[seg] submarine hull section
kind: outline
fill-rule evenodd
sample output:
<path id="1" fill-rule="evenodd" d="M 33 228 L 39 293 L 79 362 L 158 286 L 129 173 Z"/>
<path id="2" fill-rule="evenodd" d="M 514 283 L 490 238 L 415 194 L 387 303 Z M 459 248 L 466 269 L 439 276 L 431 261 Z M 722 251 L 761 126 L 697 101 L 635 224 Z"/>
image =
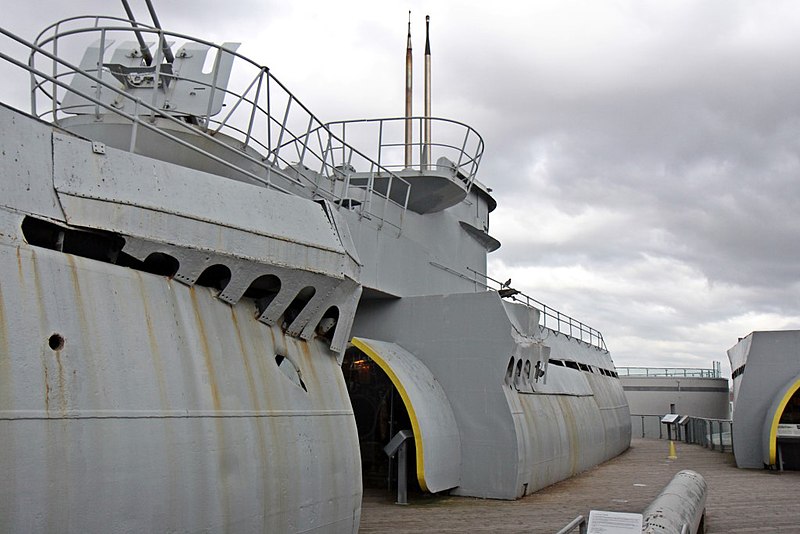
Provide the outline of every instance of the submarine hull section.
<path id="1" fill-rule="evenodd" d="M 245 299 L 233 307 L 216 299 L 211 288 L 187 286 L 161 277 L 53 251 L 25 246 L 0 245 L 0 381 L 0 460 L 5 478 L 0 493 L 0 515 L 5 529 L 15 532 L 190 531 L 357 531 L 360 512 L 361 488 L 357 435 L 352 410 L 335 354 L 321 340 L 302 341 L 257 321 L 253 302 Z"/>
<path id="2" fill-rule="evenodd" d="M 623 452 L 629 447 L 631 438 L 629 410 L 619 380 L 612 375 L 613 363 L 607 351 L 539 326 L 538 311 L 520 305 L 505 303 L 494 291 L 425 297 L 410 297 L 395 301 L 363 303 L 353 327 L 354 335 L 396 344 L 422 362 L 449 399 L 457 427 L 460 443 L 433 443 L 422 446 L 461 450 L 459 485 L 451 490 L 451 494 L 502 499 L 515 499 L 588 469 Z M 543 374 L 535 378 L 537 368 Z"/>

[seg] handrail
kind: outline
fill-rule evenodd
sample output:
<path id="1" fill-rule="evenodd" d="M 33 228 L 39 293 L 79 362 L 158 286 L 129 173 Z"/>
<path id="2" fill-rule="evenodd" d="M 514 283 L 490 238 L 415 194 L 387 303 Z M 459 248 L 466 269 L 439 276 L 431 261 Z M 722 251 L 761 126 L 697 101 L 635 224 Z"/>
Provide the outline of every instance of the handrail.
<path id="1" fill-rule="evenodd" d="M 539 311 L 541 326 L 596 347 L 604 351 L 608 351 L 602 333 L 598 330 L 559 311 L 517 290 L 509 288 L 504 284 L 486 274 L 468 267 L 468 270 L 478 276 L 494 282 L 498 287 L 497 289 L 476 280 L 476 283 L 480 283 L 490 290 L 496 291 L 503 296 L 503 290 L 511 290 L 505 297 Z M 552 320 L 548 323 L 548 318 Z"/>
<path id="2" fill-rule="evenodd" d="M 583 515 L 579 515 L 555 534 L 567 534 L 573 531 L 577 528 L 579 528 L 579 534 L 585 534 L 587 531 L 587 527 L 586 520 Z"/>
<path id="3" fill-rule="evenodd" d="M 672 367 L 617 366 L 616 368 L 620 376 L 643 377 L 675 377 L 698 378 L 721 378 L 721 371 L 717 368 L 694 368 Z"/>
<path id="4" fill-rule="evenodd" d="M 674 438 L 688 443 L 701 445 L 712 450 L 718 450 L 722 452 L 731 452 L 733 448 L 733 421 L 729 419 L 721 419 L 689 416 L 685 423 L 678 426 L 678 435 Z M 663 415 L 649 414 L 631 414 L 632 428 L 639 426 L 641 430 L 641 438 L 664 439 L 666 434 L 663 430 L 667 424 L 661 422 Z M 638 426 L 634 424 L 634 420 L 639 420 Z M 655 433 L 656 428 L 658 432 L 657 437 Z"/>
<path id="5" fill-rule="evenodd" d="M 439 169 L 438 158 L 445 157 L 453 166 L 447 164 L 447 170 L 455 169 L 457 175 L 464 183 L 467 190 L 471 188 L 478 170 L 484 149 L 483 138 L 469 125 L 450 119 L 418 116 L 411 117 L 368 118 L 329 122 L 324 125 L 332 131 L 338 131 L 341 139 L 350 138 L 349 143 L 361 146 L 363 151 L 387 168 L 402 170 L 416 170 L 420 172 Z M 424 120 L 430 120 L 436 137 L 426 144 L 422 138 Z M 406 141 L 405 136 L 406 125 L 409 120 L 418 127 L 411 129 L 415 134 L 413 139 Z M 408 166 L 405 161 L 405 148 L 408 146 L 412 147 L 412 160 Z M 425 148 L 431 153 L 426 163 Z M 331 150 L 343 150 L 343 147 L 332 147 Z"/>
<path id="6" fill-rule="evenodd" d="M 163 136 L 168 139 L 188 148 L 194 149 L 205 156 L 215 161 L 244 174 L 265 185 L 285 192 L 289 192 L 276 186 L 263 178 L 209 153 L 187 142 L 152 125 L 148 121 L 144 121 L 137 115 L 132 115 L 115 109 L 111 106 L 82 91 L 70 88 L 71 91 L 103 108 L 131 121 L 136 125 L 141 125 Z M 0 51 L 0 58 L 14 65 L 27 70 L 33 74 L 37 75 L 59 87 L 69 88 L 68 84 L 55 77 L 46 74 L 20 62 Z M 158 112 L 160 117 L 166 119 L 179 126 L 186 127 L 182 122 L 169 115 L 161 115 L 159 110 L 137 98 L 135 102 L 137 106 L 141 106 L 154 112 Z M 88 78 L 105 87 L 115 90 L 112 86 L 98 78 L 87 75 Z M 69 67 L 69 63 L 63 62 L 43 50 L 38 51 Z M 0 33 L 13 38 L 13 35 L 0 28 Z M 215 142 L 210 136 L 203 136 Z M 229 150 L 232 147 L 226 146 Z"/>
<path id="7" fill-rule="evenodd" d="M 117 116 L 131 123 L 130 151 L 136 151 L 140 127 L 196 152 L 205 158 L 269 187 L 293 194 L 304 194 L 329 200 L 339 207 L 355 210 L 365 216 L 394 226 L 401 231 L 411 185 L 389 168 L 381 165 L 358 148 L 349 145 L 326 126 L 265 67 L 232 50 L 204 40 L 138 23 L 133 27 L 130 21 L 118 17 L 82 16 L 65 19 L 49 26 L 31 43 L 1 28 L 0 33 L 28 48 L 28 65 L 3 53 L 1 58 L 31 74 L 31 114 L 59 125 L 68 117 L 90 114 L 96 122 L 102 122 L 105 116 Z M 162 49 L 157 47 L 152 67 L 135 67 L 150 74 L 150 85 L 132 87 L 110 70 L 108 58 L 120 41 L 136 32 L 146 41 L 148 34 L 155 43 L 179 42 L 207 47 L 216 57 L 211 73 L 194 76 L 182 76 L 165 63 Z M 346 165 L 357 166 L 389 179 L 389 189 L 350 186 L 340 169 Z M 59 52 L 83 53 L 88 38 L 98 48 L 96 60 L 87 55 L 79 66 L 60 57 Z M 228 88 L 223 80 L 218 80 L 220 59 L 230 57 L 232 73 Z M 203 148 L 191 141 L 194 137 L 176 137 L 175 133 L 190 133 L 208 144 Z M 348 150 L 348 162 L 340 160 L 332 145 Z M 215 120 L 216 106 L 227 106 L 226 115 Z M 182 91 L 195 90 L 191 98 L 175 89 L 183 81 Z M 137 52 L 129 52 L 125 61 L 135 61 Z M 185 58 L 176 57 L 176 65 Z M 64 102 L 68 95 L 72 105 Z M 357 201 L 350 200 L 355 192 Z"/>

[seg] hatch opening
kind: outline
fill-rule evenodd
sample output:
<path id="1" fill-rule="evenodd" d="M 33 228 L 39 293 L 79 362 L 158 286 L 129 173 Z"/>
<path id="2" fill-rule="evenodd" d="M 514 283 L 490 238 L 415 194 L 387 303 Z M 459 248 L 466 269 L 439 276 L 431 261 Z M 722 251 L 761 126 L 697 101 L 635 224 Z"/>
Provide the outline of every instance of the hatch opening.
<path id="1" fill-rule="evenodd" d="M 780 417 L 777 435 L 777 446 L 779 450 L 779 456 L 778 460 L 782 465 L 782 469 L 787 470 L 800 470 L 800 389 L 795 390 L 785 407 Z"/>
<path id="2" fill-rule="evenodd" d="M 363 483 L 364 488 L 382 488 L 394 494 L 397 486 L 397 459 L 388 458 L 382 449 L 398 431 L 412 427 L 410 417 L 402 399 L 389 377 L 378 364 L 356 347 L 351 347 L 345 352 L 342 367 L 357 425 L 361 455 Z M 414 440 L 408 441 L 407 467 L 408 490 L 413 493 L 422 493 L 416 475 L 416 457 Z"/>

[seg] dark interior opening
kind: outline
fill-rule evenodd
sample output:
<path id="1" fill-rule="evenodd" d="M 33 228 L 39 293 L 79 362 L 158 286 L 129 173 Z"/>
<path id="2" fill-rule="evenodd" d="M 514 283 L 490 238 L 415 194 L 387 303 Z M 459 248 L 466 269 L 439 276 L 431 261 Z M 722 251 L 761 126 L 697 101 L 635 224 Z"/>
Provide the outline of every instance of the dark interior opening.
<path id="1" fill-rule="evenodd" d="M 330 341 L 332 340 L 338 323 L 339 315 L 339 309 L 335 306 L 331 306 L 325 313 L 319 322 L 316 329 L 316 333 L 320 336 Z"/>
<path id="2" fill-rule="evenodd" d="M 777 445 L 780 449 L 780 454 L 784 470 L 800 470 L 800 438 L 794 437 L 779 437 Z M 795 425 L 797 429 L 800 429 L 800 390 L 798 390 L 792 396 L 784 409 L 779 421 L 780 425 Z"/>
<path id="3" fill-rule="evenodd" d="M 220 291 L 223 290 L 230 280 L 231 278 L 231 271 L 227 266 L 220 264 L 216 264 L 206 268 L 201 274 L 196 281 L 195 284 L 200 286 L 213 288 Z"/>
<path id="4" fill-rule="evenodd" d="M 79 229 L 59 225 L 49 221 L 28 216 L 23 221 L 21 228 L 26 241 L 31 245 L 121 266 L 157 275 L 171 277 L 179 270 L 179 261 L 173 257 L 162 253 L 151 253 L 143 262 L 122 251 L 126 241 L 120 236 L 106 231 Z"/>
<path id="5" fill-rule="evenodd" d="M 284 329 L 287 329 L 297 317 L 308 303 L 313 297 L 316 291 L 314 287 L 308 285 L 299 292 L 284 312 L 283 317 L 282 325 Z"/>
<path id="6" fill-rule="evenodd" d="M 89 231 L 63 227 L 45 220 L 26 216 L 22 223 L 21 228 L 26 241 L 31 245 L 58 251 L 109 263 L 117 263 L 118 256 L 125 243 L 124 239 L 112 233 L 95 230 Z"/>
<path id="7" fill-rule="evenodd" d="M 125 256 L 127 260 L 124 266 L 152 274 L 161 276 L 172 277 L 176 274 L 180 267 L 179 261 L 172 256 L 162 253 L 157 252 L 149 254 L 146 259 L 142 262 L 122 252 L 121 256 Z M 119 264 L 123 265 L 120 261 Z"/>
<path id="8" fill-rule="evenodd" d="M 383 449 L 398 431 L 412 428 L 408 413 L 401 397 L 384 371 L 372 360 L 354 346 L 346 351 L 342 367 L 357 425 L 361 453 L 363 484 L 365 488 L 380 488 L 392 492 L 397 492 L 397 462 L 386 455 Z M 409 440 L 407 447 L 407 476 L 409 493 L 421 491 L 416 474 L 416 454 L 413 440 Z"/>
<path id="9" fill-rule="evenodd" d="M 275 275 L 270 274 L 260 276 L 253 281 L 245 292 L 243 297 L 252 298 L 256 301 L 257 315 L 263 313 L 279 292 L 281 287 L 281 280 Z"/>

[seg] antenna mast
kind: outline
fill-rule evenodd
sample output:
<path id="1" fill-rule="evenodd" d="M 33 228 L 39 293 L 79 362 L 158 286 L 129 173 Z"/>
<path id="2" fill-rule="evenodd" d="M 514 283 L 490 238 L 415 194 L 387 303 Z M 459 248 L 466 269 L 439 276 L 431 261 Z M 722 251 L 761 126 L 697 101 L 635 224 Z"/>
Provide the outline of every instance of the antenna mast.
<path id="1" fill-rule="evenodd" d="M 423 164 L 425 169 L 429 169 L 431 157 L 430 151 L 431 135 L 431 59 L 429 33 L 429 23 L 430 17 L 426 14 L 426 34 L 425 57 L 424 101 L 424 147 L 423 154 L 424 152 Z"/>
<path id="2" fill-rule="evenodd" d="M 411 167 L 412 163 L 412 98 L 413 94 L 412 73 L 412 55 L 411 32 L 411 12 L 409 9 L 408 32 L 407 42 L 406 63 L 405 96 L 406 100 L 405 105 L 405 168 Z"/>

